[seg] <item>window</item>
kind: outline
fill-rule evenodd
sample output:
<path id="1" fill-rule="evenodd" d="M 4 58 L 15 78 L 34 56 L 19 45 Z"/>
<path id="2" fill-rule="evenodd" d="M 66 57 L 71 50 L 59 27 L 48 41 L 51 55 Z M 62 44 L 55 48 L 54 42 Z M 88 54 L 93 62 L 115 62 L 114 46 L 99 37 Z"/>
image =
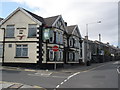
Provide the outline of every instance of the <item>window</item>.
<path id="1" fill-rule="evenodd" d="M 56 32 L 56 42 L 58 45 L 59 41 L 59 34 L 60 33 Z"/>
<path id="2" fill-rule="evenodd" d="M 60 52 L 58 51 L 56 52 L 55 53 L 55 60 L 58 61 L 60 60 Z"/>
<path id="3" fill-rule="evenodd" d="M 0 44 L 0 57 L 2 57 L 3 53 L 3 44 Z"/>
<path id="4" fill-rule="evenodd" d="M 15 31 L 14 25 L 7 25 L 6 30 L 6 37 L 10 37 L 8 38 L 14 37 L 14 29 Z"/>
<path id="5" fill-rule="evenodd" d="M 75 52 L 75 61 L 79 61 L 79 53 L 77 52 Z"/>
<path id="6" fill-rule="evenodd" d="M 60 58 L 61 62 L 63 59 L 63 52 L 64 51 L 60 50 Z"/>
<path id="7" fill-rule="evenodd" d="M 73 47 L 73 38 L 70 38 L 69 41 L 69 46 L 72 47 Z"/>
<path id="8" fill-rule="evenodd" d="M 60 44 L 63 44 L 63 35 L 61 31 L 59 37 L 60 35 Z"/>
<path id="9" fill-rule="evenodd" d="M 9 44 L 8 47 L 11 48 L 12 46 L 12 44 Z"/>
<path id="10" fill-rule="evenodd" d="M 33 24 L 29 25 L 28 26 L 28 37 L 36 37 L 37 31 L 37 26 Z"/>
<path id="11" fill-rule="evenodd" d="M 54 34 L 53 30 L 50 30 L 50 35 L 49 42 L 52 43 L 54 42 Z"/>
<path id="12" fill-rule="evenodd" d="M 52 61 L 54 60 L 54 54 L 53 50 L 49 50 L 49 60 Z"/>
<path id="13" fill-rule="evenodd" d="M 27 57 L 28 55 L 28 45 L 16 45 L 16 57 Z"/>
<path id="14" fill-rule="evenodd" d="M 69 61 L 73 61 L 73 53 L 71 52 L 69 52 Z"/>

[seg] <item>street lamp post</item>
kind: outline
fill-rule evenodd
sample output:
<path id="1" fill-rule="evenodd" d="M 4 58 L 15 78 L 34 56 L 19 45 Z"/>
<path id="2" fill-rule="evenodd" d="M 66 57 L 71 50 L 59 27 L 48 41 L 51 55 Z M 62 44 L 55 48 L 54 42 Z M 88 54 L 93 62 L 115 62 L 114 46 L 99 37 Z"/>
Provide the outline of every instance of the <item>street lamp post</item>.
<path id="1" fill-rule="evenodd" d="M 90 61 L 88 57 L 89 57 L 88 44 L 89 46 L 88 41 L 88 25 L 90 24 L 101 23 L 101 21 L 96 22 L 88 23 L 86 25 L 86 45 L 87 43 L 86 48 L 87 61 L 87 66 L 90 66 Z"/>

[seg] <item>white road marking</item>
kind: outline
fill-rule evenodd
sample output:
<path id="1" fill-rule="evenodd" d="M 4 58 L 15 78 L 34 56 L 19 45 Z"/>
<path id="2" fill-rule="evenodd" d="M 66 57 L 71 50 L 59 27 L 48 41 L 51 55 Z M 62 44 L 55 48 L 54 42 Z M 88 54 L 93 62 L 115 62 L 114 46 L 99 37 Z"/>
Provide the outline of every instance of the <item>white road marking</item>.
<path id="1" fill-rule="evenodd" d="M 63 83 L 65 82 L 61 82 L 61 86 Z"/>
<path id="2" fill-rule="evenodd" d="M 59 88 L 60 86 L 61 85 L 57 85 L 56 88 Z"/>
<path id="3" fill-rule="evenodd" d="M 119 69 L 120 67 L 118 67 L 117 70 L 118 74 L 120 74 L 120 70 Z"/>
<path id="4" fill-rule="evenodd" d="M 83 71 L 75 73 L 67 77 L 67 79 L 66 79 L 62 82 L 61 83 L 61 84 L 62 85 L 71 78 L 83 72 L 88 72 L 92 70 L 94 70 L 101 67 L 105 66 L 106 64 L 102 65 L 101 65 L 88 70 Z M 60 85 L 57 85 L 56 88 L 59 88 L 60 86 Z"/>

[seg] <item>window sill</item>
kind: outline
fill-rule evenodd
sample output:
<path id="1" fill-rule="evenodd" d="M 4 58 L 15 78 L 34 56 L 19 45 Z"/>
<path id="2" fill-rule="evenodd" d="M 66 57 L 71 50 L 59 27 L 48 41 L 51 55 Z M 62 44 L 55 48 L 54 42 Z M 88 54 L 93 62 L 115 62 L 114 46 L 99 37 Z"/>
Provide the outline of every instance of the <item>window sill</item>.
<path id="1" fill-rule="evenodd" d="M 16 38 L 14 37 L 4 37 L 7 38 Z"/>
<path id="2" fill-rule="evenodd" d="M 36 37 L 26 37 L 29 38 L 38 38 Z"/>
<path id="3" fill-rule="evenodd" d="M 30 58 L 28 57 L 13 57 L 16 58 Z"/>

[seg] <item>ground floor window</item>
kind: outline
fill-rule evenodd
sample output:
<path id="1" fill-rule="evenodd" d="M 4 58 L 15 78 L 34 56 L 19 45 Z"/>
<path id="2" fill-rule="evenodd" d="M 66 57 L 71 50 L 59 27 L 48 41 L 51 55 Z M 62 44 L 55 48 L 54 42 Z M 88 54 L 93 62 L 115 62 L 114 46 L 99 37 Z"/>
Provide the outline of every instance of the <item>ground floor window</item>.
<path id="1" fill-rule="evenodd" d="M 49 50 L 49 60 L 52 61 L 54 60 L 54 54 L 53 50 Z"/>
<path id="2" fill-rule="evenodd" d="M 75 52 L 75 61 L 79 61 L 79 53 L 77 52 Z"/>
<path id="3" fill-rule="evenodd" d="M 69 61 L 73 61 L 74 57 L 73 52 L 69 52 Z"/>
<path id="4" fill-rule="evenodd" d="M 28 55 L 28 45 L 16 45 L 16 57 L 27 57 Z"/>
<path id="5" fill-rule="evenodd" d="M 63 52 L 64 51 L 60 50 L 56 52 L 54 52 L 51 48 L 49 51 L 49 61 L 62 61 L 63 59 Z"/>
<path id="6" fill-rule="evenodd" d="M 0 57 L 2 57 L 3 53 L 3 44 L 0 44 Z"/>

